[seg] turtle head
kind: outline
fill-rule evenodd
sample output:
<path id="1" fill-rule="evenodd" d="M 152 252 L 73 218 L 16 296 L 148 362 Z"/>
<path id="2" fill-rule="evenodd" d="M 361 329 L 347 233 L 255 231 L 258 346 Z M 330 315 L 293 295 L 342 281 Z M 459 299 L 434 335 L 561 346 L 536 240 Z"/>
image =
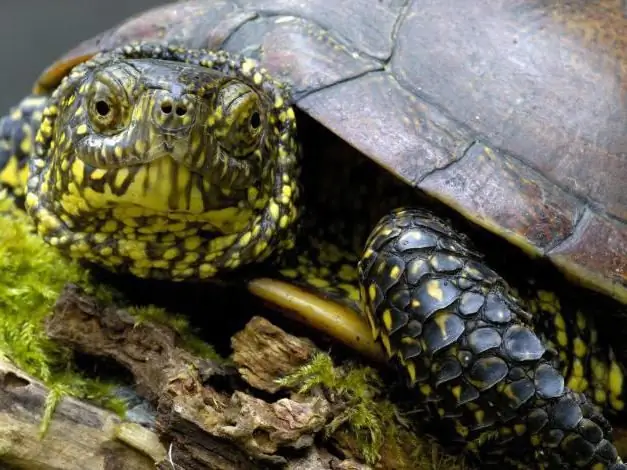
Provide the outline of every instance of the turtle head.
<path id="1" fill-rule="evenodd" d="M 295 138 L 295 118 L 283 88 L 250 60 L 234 58 L 224 53 L 185 50 L 145 44 L 127 47 L 97 56 L 72 70 L 49 99 L 38 133 L 27 188 L 26 205 L 41 235 L 50 243 L 80 257 L 118 271 L 128 270 L 139 276 L 174 279 L 208 278 L 223 270 L 258 261 L 292 245 L 297 214 L 298 148 Z"/>

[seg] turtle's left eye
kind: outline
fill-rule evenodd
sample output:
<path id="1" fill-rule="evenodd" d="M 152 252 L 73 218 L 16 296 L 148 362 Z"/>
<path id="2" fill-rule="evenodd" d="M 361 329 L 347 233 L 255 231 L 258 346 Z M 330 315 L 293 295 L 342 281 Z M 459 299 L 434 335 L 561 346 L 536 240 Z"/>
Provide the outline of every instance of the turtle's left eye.
<path id="1" fill-rule="evenodd" d="M 96 112 L 100 117 L 104 118 L 108 116 L 111 111 L 111 106 L 107 101 L 103 100 L 100 100 L 95 103 L 95 108 Z"/>
<path id="2" fill-rule="evenodd" d="M 125 125 L 127 119 L 129 106 L 125 91 L 112 86 L 108 83 L 95 80 L 88 89 L 87 104 L 87 109 L 90 122 L 94 130 L 105 135 L 110 135 L 119 132 Z"/>
<path id="3" fill-rule="evenodd" d="M 246 84 L 235 80 L 228 83 L 219 91 L 217 104 L 221 109 L 222 118 L 221 127 L 216 133 L 220 138 L 220 144 L 232 156 L 236 158 L 244 158 L 251 154 L 259 147 L 266 119 L 264 105 L 258 93 Z"/>
<path id="4" fill-rule="evenodd" d="M 254 130 L 258 129 L 261 125 L 261 117 L 259 112 L 255 111 L 251 116 L 250 121 L 250 125 L 253 130 Z"/>

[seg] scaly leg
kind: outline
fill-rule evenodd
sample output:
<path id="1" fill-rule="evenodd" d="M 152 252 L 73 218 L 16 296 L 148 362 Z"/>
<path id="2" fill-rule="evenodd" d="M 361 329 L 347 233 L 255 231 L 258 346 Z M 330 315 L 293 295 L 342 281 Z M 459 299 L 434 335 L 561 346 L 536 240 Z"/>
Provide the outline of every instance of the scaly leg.
<path id="1" fill-rule="evenodd" d="M 522 308 L 502 278 L 484 265 L 480 256 L 471 250 L 467 241 L 442 221 L 427 213 L 417 210 L 399 210 L 383 218 L 371 234 L 359 267 L 362 302 L 374 332 L 389 354 L 406 372 L 409 384 L 445 434 L 446 438 L 466 445 L 468 449 L 488 459 L 506 457 L 524 463 L 552 468 L 609 468 L 613 470 L 625 468 L 609 440 L 610 427 L 597 407 L 584 396 L 567 388 L 564 377 L 555 367 L 551 355 L 534 329 L 531 315 Z"/>

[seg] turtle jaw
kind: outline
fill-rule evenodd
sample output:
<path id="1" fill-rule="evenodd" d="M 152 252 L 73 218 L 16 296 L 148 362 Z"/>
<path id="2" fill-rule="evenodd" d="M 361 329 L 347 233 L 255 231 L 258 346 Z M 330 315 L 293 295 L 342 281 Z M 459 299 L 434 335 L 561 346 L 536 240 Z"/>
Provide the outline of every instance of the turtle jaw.
<path id="1" fill-rule="evenodd" d="M 164 52 L 162 46 L 140 46 L 118 50 L 77 67 L 52 95 L 37 136 L 36 155 L 30 163 L 26 207 L 43 239 L 75 258 L 90 261 L 116 271 L 129 271 L 137 276 L 175 280 L 206 279 L 240 266 L 264 260 L 276 252 L 293 246 L 294 222 L 297 217 L 297 147 L 294 137 L 293 112 L 285 105 L 289 100 L 273 87 L 270 77 L 264 87 L 256 86 L 251 74 L 264 77 L 250 64 L 243 66 L 227 56 L 202 55 L 197 51 L 167 50 L 167 63 L 158 56 Z M 141 86 L 145 71 L 150 70 L 147 82 L 174 70 L 177 76 L 201 76 L 203 67 L 209 71 L 202 86 L 170 82 Z M 163 114 L 174 113 L 182 102 L 191 120 L 185 122 L 182 115 L 169 120 Z M 121 83 L 125 86 L 114 94 L 109 91 Z M 217 71 L 207 66 L 215 62 Z"/>

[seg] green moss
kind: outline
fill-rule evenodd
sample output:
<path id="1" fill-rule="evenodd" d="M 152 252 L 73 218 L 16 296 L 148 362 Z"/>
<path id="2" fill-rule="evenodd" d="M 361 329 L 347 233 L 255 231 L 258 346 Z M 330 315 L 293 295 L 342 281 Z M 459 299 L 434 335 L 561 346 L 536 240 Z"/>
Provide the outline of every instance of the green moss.
<path id="1" fill-rule="evenodd" d="M 465 466 L 461 459 L 453 458 L 441 452 L 435 443 L 420 438 L 410 430 L 400 410 L 392 403 L 383 397 L 381 392 L 384 386 L 377 372 L 373 368 L 359 366 L 343 367 L 335 367 L 329 354 L 317 353 L 310 362 L 278 382 L 282 385 L 294 389 L 301 393 L 306 393 L 317 387 L 323 387 L 330 395 L 333 403 L 342 403 L 342 411 L 327 425 L 326 434 L 328 438 L 338 431 L 348 432 L 355 442 L 356 450 L 368 464 L 372 465 L 379 461 L 383 452 L 401 459 L 405 455 L 409 461 L 403 462 L 396 461 L 400 468 L 412 468 L 418 470 L 461 469 Z"/>
<path id="2" fill-rule="evenodd" d="M 54 304 L 67 282 L 76 284 L 105 305 L 120 299 L 119 294 L 109 287 L 91 282 L 89 271 L 75 262 L 69 260 L 45 243 L 34 233 L 27 217 L 23 212 L 15 209 L 11 200 L 0 196 L 0 358 L 7 359 L 26 372 L 43 382 L 49 389 L 42 425 L 42 432 L 47 428 L 56 405 L 65 396 L 71 396 L 92 401 L 121 415 L 126 411 L 123 402 L 112 395 L 114 384 L 86 377 L 73 368 L 72 351 L 50 340 L 45 334 L 44 319 L 52 312 Z M 186 347 L 197 355 L 218 361 L 220 357 L 211 347 L 193 335 L 187 322 L 182 316 L 174 315 L 154 306 L 128 308 L 131 314 L 137 316 L 138 322 L 151 321 L 168 325 L 180 334 Z"/>
<path id="3" fill-rule="evenodd" d="M 181 315 L 172 313 L 162 308 L 152 305 L 140 306 L 127 307 L 127 311 L 136 318 L 137 325 L 147 321 L 168 326 L 178 333 L 181 337 L 184 346 L 187 350 L 196 355 L 217 362 L 223 362 L 224 360 L 215 350 L 212 346 L 195 336 L 186 318 Z"/>
<path id="4" fill-rule="evenodd" d="M 93 400 L 101 405 L 119 412 L 123 411 L 120 401 L 110 396 L 113 384 L 87 379 L 72 368 L 72 351 L 53 342 L 46 336 L 43 323 L 47 315 L 51 313 L 54 304 L 66 283 L 76 283 L 100 300 L 109 301 L 113 298 L 113 292 L 103 287 L 96 287 L 90 284 L 88 272 L 76 263 L 67 260 L 33 233 L 25 215 L 13 208 L 10 201 L 0 201 L 0 356 L 9 360 L 27 373 L 42 381 L 50 390 L 46 405 L 45 418 L 42 423 L 42 430 L 46 429 L 55 406 L 62 397 L 67 395 Z"/>

